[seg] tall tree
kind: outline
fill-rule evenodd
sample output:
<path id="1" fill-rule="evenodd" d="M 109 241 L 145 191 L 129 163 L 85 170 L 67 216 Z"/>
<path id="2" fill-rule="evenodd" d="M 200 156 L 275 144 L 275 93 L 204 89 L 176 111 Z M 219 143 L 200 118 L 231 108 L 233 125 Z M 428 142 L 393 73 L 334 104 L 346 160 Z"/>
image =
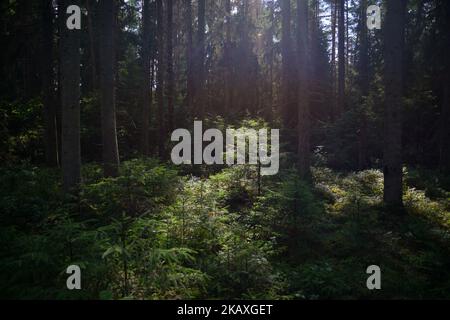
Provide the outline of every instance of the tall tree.
<path id="1" fill-rule="evenodd" d="M 87 12 L 88 30 L 89 40 L 89 55 L 91 67 L 91 90 L 94 91 L 98 89 L 98 84 L 97 51 L 98 53 L 97 47 L 95 29 L 96 11 L 97 3 L 87 0 L 85 0 L 86 4 Z"/>
<path id="2" fill-rule="evenodd" d="M 152 74 L 151 57 L 152 45 L 151 8 L 150 0 L 143 0 L 142 19 L 142 54 L 143 76 L 142 99 L 141 124 L 141 138 L 140 145 L 142 155 L 149 155 L 149 138 L 150 114 L 151 110 L 153 93 L 152 86 Z"/>
<path id="3" fill-rule="evenodd" d="M 160 157 L 164 157 L 165 147 L 165 131 L 164 100 L 164 37 L 163 0 L 156 0 L 157 12 L 157 44 L 158 42 L 157 57 L 158 62 L 157 69 L 157 89 L 158 115 L 158 148 Z"/>
<path id="4" fill-rule="evenodd" d="M 368 8 L 367 0 L 360 0 L 359 27 L 359 37 L 360 41 L 359 48 L 359 63 L 358 67 L 359 79 L 359 83 L 361 90 L 362 96 L 367 96 L 369 93 L 369 46 L 368 39 L 367 16 L 367 6 Z"/>
<path id="5" fill-rule="evenodd" d="M 332 12 L 331 31 L 332 35 L 331 54 L 331 66 L 332 88 L 332 102 L 333 106 L 332 115 L 333 119 L 337 113 L 337 103 L 335 102 L 336 96 L 336 43 L 336 39 L 337 21 L 338 9 L 337 0 L 332 0 L 331 4 Z"/>
<path id="6" fill-rule="evenodd" d="M 402 198 L 403 194 L 402 153 L 402 123 L 403 75 L 403 60 L 405 17 L 407 0 L 386 0 L 386 19 L 384 28 L 385 44 L 384 42 L 385 68 L 385 110 L 384 123 L 385 127 L 384 160 L 384 200 L 386 205 L 395 207 L 402 206 L 403 202 Z"/>
<path id="7" fill-rule="evenodd" d="M 186 74 L 187 82 L 187 92 L 186 99 L 189 112 L 193 112 L 192 108 L 194 103 L 193 98 L 194 100 L 194 94 L 195 83 L 194 72 L 193 41 L 193 29 L 192 4 L 192 0 L 185 0 L 185 5 L 186 15 L 185 19 L 186 37 L 186 50 L 187 70 Z"/>
<path id="8" fill-rule="evenodd" d="M 81 181 L 80 120 L 80 31 L 76 29 L 70 30 L 66 27 L 67 9 L 70 5 L 80 5 L 79 0 L 59 0 L 58 5 L 60 24 L 60 81 L 62 116 L 62 131 L 61 135 L 62 149 L 62 154 L 61 158 L 62 162 L 63 181 L 64 191 L 69 192 L 74 191 L 79 185 Z"/>
<path id="9" fill-rule="evenodd" d="M 204 116 L 205 106 L 205 96 L 204 98 L 206 92 L 205 87 L 205 60 L 206 50 L 205 46 L 206 30 L 206 0 L 198 0 L 198 19 L 197 42 L 196 67 L 197 80 L 196 83 L 195 95 L 196 111 L 197 109 L 196 115 L 200 117 Z"/>
<path id="10" fill-rule="evenodd" d="M 345 3 L 345 30 L 346 28 L 345 35 L 345 39 L 346 47 L 345 51 L 346 63 L 346 71 L 349 67 L 350 59 L 350 48 L 351 44 L 350 43 L 351 41 L 349 29 L 350 29 L 349 8 L 349 0 L 346 0 Z"/>
<path id="11" fill-rule="evenodd" d="M 118 176 L 119 158 L 116 123 L 116 109 L 115 86 L 115 48 L 114 41 L 115 11 L 116 1 L 106 0 L 100 0 L 99 5 L 101 26 L 100 35 L 100 73 L 101 107 L 102 140 L 103 150 L 102 154 L 103 156 L 104 176 L 108 177 Z"/>
<path id="12" fill-rule="evenodd" d="M 167 64 L 167 92 L 166 92 L 168 107 L 168 130 L 171 131 L 174 129 L 174 98 L 175 92 L 174 74 L 173 51 L 173 0 L 167 0 L 167 7 L 166 11 L 167 15 L 167 35 L 166 42 Z"/>
<path id="13" fill-rule="evenodd" d="M 269 19 L 270 25 L 268 29 L 267 36 L 267 41 L 266 46 L 269 47 L 267 55 L 268 73 L 268 79 L 269 83 L 268 84 L 269 100 L 267 105 L 266 116 L 266 120 L 272 121 L 273 117 L 274 95 L 274 64 L 275 56 L 274 39 L 276 23 L 275 14 L 275 5 L 274 0 L 268 4 L 269 6 Z"/>
<path id="14" fill-rule="evenodd" d="M 439 77 L 442 86 L 441 91 L 441 111 L 439 129 L 439 165 L 441 170 L 447 173 L 450 172 L 450 125 L 449 127 L 450 119 L 450 62 L 448 58 L 448 54 L 450 51 L 450 1 L 442 1 L 438 7 L 438 20 L 440 32 L 440 37 L 443 43 L 439 48 L 439 55 L 441 63 L 440 75 Z"/>
<path id="15" fill-rule="evenodd" d="M 55 167 L 58 166 L 58 151 L 57 136 L 56 115 L 55 92 L 55 76 L 53 60 L 54 58 L 54 14 L 53 1 L 49 0 L 41 0 L 42 10 L 42 28 L 43 32 L 42 39 L 42 75 L 44 114 L 43 118 L 45 123 L 44 128 L 44 137 L 46 164 L 51 167 Z"/>
<path id="16" fill-rule="evenodd" d="M 359 37 L 360 41 L 359 48 L 359 61 L 358 65 L 359 83 L 360 88 L 363 99 L 369 95 L 369 58 L 367 18 L 367 0 L 360 0 L 359 27 Z M 360 170 L 366 169 L 367 165 L 367 118 L 364 109 L 361 113 L 361 121 L 359 133 L 358 154 L 358 165 Z"/>
<path id="17" fill-rule="evenodd" d="M 345 25 L 345 0 L 338 0 L 339 2 L 338 37 L 338 90 L 338 108 L 337 112 L 338 116 L 344 111 L 345 103 L 345 81 L 346 73 L 345 44 L 345 36 L 346 32 Z"/>
<path id="18" fill-rule="evenodd" d="M 311 176 L 310 167 L 310 121 L 309 98 L 309 88 L 310 74 L 309 70 L 310 66 L 309 56 L 308 17 L 308 0 L 297 0 L 297 54 L 298 60 L 297 64 L 298 68 L 298 135 L 298 167 L 300 175 L 303 179 L 309 180 Z"/>
<path id="19" fill-rule="evenodd" d="M 231 0 L 225 0 L 226 27 L 225 32 L 224 57 L 225 79 L 225 110 L 231 110 L 232 104 L 232 88 L 231 84 L 232 80 L 231 78 L 232 74 L 231 69 L 231 13 L 232 6 L 231 8 Z"/>
<path id="20" fill-rule="evenodd" d="M 295 100 L 293 96 L 294 91 L 293 86 L 294 79 L 292 75 L 294 69 L 293 56 L 292 36 L 291 31 L 291 0 L 281 0 L 281 22 L 282 32 L 281 45 L 282 57 L 281 102 L 281 112 L 284 124 L 286 128 L 291 128 L 295 127 L 295 121 L 293 121 L 294 116 L 293 109 L 293 105 L 295 105 Z"/>

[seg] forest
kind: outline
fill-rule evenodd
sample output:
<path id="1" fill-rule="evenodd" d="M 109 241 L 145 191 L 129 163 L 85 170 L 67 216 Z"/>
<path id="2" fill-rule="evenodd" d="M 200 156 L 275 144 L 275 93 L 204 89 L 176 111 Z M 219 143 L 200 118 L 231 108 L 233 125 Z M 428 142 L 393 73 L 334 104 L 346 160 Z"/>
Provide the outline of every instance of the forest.
<path id="1" fill-rule="evenodd" d="M 0 0 L 0 208 L 0 299 L 12 300 L 267 300 L 450 300 L 450 0 Z M 231 132 L 259 132 L 259 140 L 237 135 L 238 149 L 221 148 Z M 81 287 L 69 287 L 70 265 L 81 273 Z M 370 270 L 379 270 L 378 284 L 370 286 Z M 183 151 L 176 146 L 185 135 Z"/>

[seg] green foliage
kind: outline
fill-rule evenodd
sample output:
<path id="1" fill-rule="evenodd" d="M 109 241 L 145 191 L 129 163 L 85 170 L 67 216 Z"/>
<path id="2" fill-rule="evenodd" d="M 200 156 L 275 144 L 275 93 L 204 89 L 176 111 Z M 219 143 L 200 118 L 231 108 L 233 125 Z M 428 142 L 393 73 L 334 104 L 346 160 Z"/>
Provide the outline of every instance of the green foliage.
<path id="1" fill-rule="evenodd" d="M 80 42 L 81 146 L 83 182 L 77 196 L 62 193 L 60 170 L 43 168 L 45 118 L 55 106 L 56 135 L 61 145 L 62 116 L 60 103 L 61 83 L 58 74 L 63 60 L 42 51 L 45 38 L 43 23 L 48 22 L 56 52 L 56 19 L 43 19 L 39 1 L 10 1 L 0 2 L 2 60 L 0 91 L 0 298 L 45 299 L 269 299 L 450 298 L 450 175 L 443 173 L 448 165 L 448 101 L 449 1 L 410 1 L 405 29 L 403 101 L 403 158 L 405 163 L 404 204 L 403 217 L 383 208 L 382 152 L 390 137 L 384 137 L 384 43 L 381 31 L 370 32 L 366 46 L 360 33 L 360 1 L 349 1 L 348 36 L 345 77 L 345 105 L 342 111 L 336 109 L 337 74 L 336 61 L 330 61 L 332 1 L 310 1 L 310 75 L 308 85 L 309 126 L 311 133 L 313 184 L 300 179 L 294 167 L 298 139 L 296 103 L 286 96 L 291 72 L 296 74 L 295 57 L 284 56 L 283 47 L 295 47 L 284 41 L 280 1 L 233 1 L 232 15 L 227 20 L 223 1 L 207 1 L 204 57 L 195 51 L 191 62 L 185 3 L 179 0 L 174 7 L 174 29 L 178 30 L 173 45 L 173 66 L 166 68 L 167 44 L 157 40 L 155 2 L 150 0 L 151 79 L 144 79 L 142 12 L 142 0 L 118 1 L 115 31 L 115 77 L 117 136 L 122 161 L 118 178 L 103 178 L 102 157 L 100 97 L 98 85 L 100 23 L 97 1 L 84 2 L 93 19 L 83 25 Z M 261 177 L 258 166 L 183 166 L 178 170 L 156 159 L 137 159 L 142 122 L 142 99 L 145 88 L 152 93 L 148 144 L 155 149 L 161 137 L 157 129 L 163 127 L 168 147 L 169 94 L 174 102 L 174 126 L 189 128 L 201 108 L 204 128 L 217 128 L 223 132 L 228 128 L 281 128 L 281 171 L 276 177 Z M 382 267 L 382 291 L 369 292 L 365 285 L 367 267 L 373 263 Z M 82 268 L 82 291 L 67 291 L 65 269 L 73 263 Z M 155 92 L 161 84 L 160 67 L 173 71 L 174 82 L 164 73 L 163 102 Z M 281 114 L 289 108 L 292 127 L 282 129 Z M 299 30 L 292 0 L 292 33 Z M 189 70 L 194 72 L 193 92 L 189 92 Z M 198 8 L 194 6 L 192 24 L 198 24 Z M 52 57 L 50 70 L 45 69 L 45 57 Z M 364 65 L 363 52 L 367 45 L 368 62 Z M 161 101 L 163 115 L 155 107 Z M 204 64 L 203 76 L 200 67 L 200 57 Z M 362 80 L 367 76 L 367 89 Z"/>
<path id="2" fill-rule="evenodd" d="M 136 161 L 125 162 L 120 169 L 120 175 L 118 178 L 102 179 L 84 185 L 80 194 L 82 207 L 82 211 L 87 215 L 106 215 L 112 217 L 117 217 L 123 214 L 130 216 L 137 217 L 146 214 L 156 214 L 160 211 L 162 206 L 171 202 L 175 195 L 175 187 L 178 180 L 176 171 L 169 169 L 157 164 L 154 160 L 145 161 L 135 160 Z"/>
<path id="3" fill-rule="evenodd" d="M 259 182 L 256 166 L 233 166 L 208 177 L 179 176 L 176 170 L 155 160 L 124 161 L 117 178 L 103 178 L 101 167 L 94 164 L 83 166 L 83 184 L 78 198 L 64 196 L 61 192 L 57 171 L 25 166 L 1 169 L 0 203 L 2 207 L 0 241 L 0 288 L 2 298 L 41 299 L 196 299 L 202 298 L 251 299 L 304 299 L 403 298 L 446 297 L 450 289 L 449 276 L 450 259 L 448 231 L 450 227 L 448 198 L 443 183 L 439 192 L 419 191 L 418 187 L 436 186 L 431 181 L 421 180 L 419 172 L 411 170 L 407 173 L 405 196 L 406 216 L 401 220 L 385 212 L 382 205 L 383 176 L 380 171 L 370 170 L 347 174 L 338 173 L 326 168 L 313 168 L 314 186 L 299 179 L 295 170 L 283 170 L 277 177 L 265 177 Z M 367 265 L 381 265 L 383 272 L 383 291 L 371 292 L 365 287 Z M 74 264 L 82 268 L 82 291 L 68 291 L 65 286 L 67 267 Z"/>
<path id="4" fill-rule="evenodd" d="M 324 123 L 323 126 L 316 130 L 316 135 L 321 138 L 320 144 L 323 144 L 322 156 L 326 157 L 321 162 L 332 167 L 342 170 L 354 170 L 360 168 L 359 159 L 362 151 L 365 162 L 364 166 L 373 165 L 377 166 L 382 154 L 382 142 L 380 138 L 382 135 L 382 115 L 376 112 L 377 106 L 381 104 L 382 96 L 378 93 L 362 99 L 364 101 L 349 101 L 351 107 L 340 117 L 333 123 Z"/>
<path id="5" fill-rule="evenodd" d="M 2 151 L 0 155 L 0 160 L 9 162 L 22 160 L 35 162 L 43 158 L 42 138 L 43 136 L 43 120 L 41 116 L 42 106 L 40 99 L 34 99 L 27 102 L 17 101 L 10 103 L 0 102 L 0 146 Z"/>

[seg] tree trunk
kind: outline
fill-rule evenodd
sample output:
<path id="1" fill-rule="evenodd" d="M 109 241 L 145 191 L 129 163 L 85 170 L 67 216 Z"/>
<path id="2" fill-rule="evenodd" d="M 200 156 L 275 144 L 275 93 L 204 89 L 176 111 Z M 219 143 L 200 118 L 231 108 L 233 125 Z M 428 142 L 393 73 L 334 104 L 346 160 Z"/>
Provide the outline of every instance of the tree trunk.
<path id="1" fill-rule="evenodd" d="M 349 1 L 347 0 L 345 2 L 345 9 L 346 15 L 345 19 L 346 37 L 346 42 L 345 40 L 346 46 L 346 51 L 345 49 L 346 55 L 346 70 L 348 70 L 350 61 L 350 35 L 349 30 L 350 26 L 349 15 Z"/>
<path id="2" fill-rule="evenodd" d="M 449 67 L 445 77 L 443 78 L 447 80 L 443 82 L 442 105 L 440 124 L 440 154 L 439 161 L 441 171 L 445 173 L 450 173 L 450 130 L 449 126 L 450 120 L 450 79 L 449 72 Z"/>
<path id="3" fill-rule="evenodd" d="M 103 155 L 104 176 L 108 177 L 114 177 L 118 175 L 119 159 L 116 125 L 116 115 L 115 84 L 115 52 L 114 39 L 115 1 L 107 0 L 100 0 L 99 5 L 100 5 L 101 25 L 100 52 L 101 62 L 100 60 L 101 112 Z"/>
<path id="4" fill-rule="evenodd" d="M 196 67 L 197 71 L 196 92 L 196 97 L 195 101 L 197 110 L 196 115 L 200 118 L 204 116 L 205 108 L 205 95 L 207 91 L 205 89 L 205 43 L 206 21 L 206 4 L 205 0 L 198 0 L 198 21 L 197 44 Z"/>
<path id="5" fill-rule="evenodd" d="M 193 31 L 192 20 L 193 22 L 192 13 L 192 0 L 185 0 L 186 4 L 186 19 L 185 17 L 186 23 L 186 30 L 187 42 L 186 46 L 187 68 L 187 94 L 186 99 L 189 112 L 193 112 L 195 89 L 195 84 L 193 60 Z"/>
<path id="6" fill-rule="evenodd" d="M 367 6 L 368 8 L 367 0 L 361 0 L 360 7 L 360 17 L 359 26 L 360 32 L 359 36 L 360 40 L 359 75 L 359 79 L 362 96 L 366 97 L 369 93 L 369 57 L 368 46 L 369 48 L 368 39 L 367 16 Z"/>
<path id="7" fill-rule="evenodd" d="M 272 122 L 274 117 L 274 109 L 273 111 L 274 103 L 274 62 L 275 56 L 274 41 L 273 41 L 275 33 L 275 4 L 272 3 L 270 6 L 270 15 L 269 13 L 270 26 L 268 32 L 267 40 L 267 44 L 269 47 L 267 56 L 268 72 L 268 95 L 269 101 L 266 107 L 265 117 L 267 121 Z"/>
<path id="8" fill-rule="evenodd" d="M 47 166 L 52 167 L 58 167 L 58 152 L 57 133 L 55 95 L 54 67 L 53 63 L 54 53 L 54 47 L 53 43 L 54 37 L 54 30 L 53 26 L 54 13 L 53 2 L 50 0 L 42 0 L 42 19 L 43 27 L 42 56 L 42 76 L 44 113 L 43 118 L 45 123 L 44 130 L 45 157 Z"/>
<path id="9" fill-rule="evenodd" d="M 66 13 L 67 7 L 71 5 L 80 5 L 79 0 L 60 0 L 58 9 L 60 21 L 60 69 L 61 67 L 60 81 L 62 113 L 62 157 L 63 187 L 66 192 L 72 192 L 77 189 L 81 181 L 81 166 L 80 143 L 80 30 L 69 30 L 66 26 L 66 20 L 68 16 Z"/>
<path id="10" fill-rule="evenodd" d="M 140 145 L 142 155 L 149 155 L 149 136 L 150 116 L 152 100 L 151 65 L 151 52 L 152 48 L 151 43 L 152 39 L 151 28 L 151 15 L 150 0 L 143 0 L 143 13 L 142 17 L 143 21 L 142 49 L 143 71 L 142 106 L 141 121 L 141 138 Z"/>
<path id="11" fill-rule="evenodd" d="M 359 29 L 360 33 L 359 35 L 360 41 L 359 64 L 358 68 L 359 70 L 359 81 L 361 92 L 363 99 L 369 95 L 369 64 L 368 41 L 367 14 L 367 0 L 361 0 L 360 6 Z M 365 110 L 362 110 L 361 115 L 361 125 L 359 134 L 358 155 L 358 166 L 361 171 L 367 167 L 367 130 L 368 132 L 367 123 L 367 119 Z"/>
<path id="12" fill-rule="evenodd" d="M 230 111 L 232 107 L 232 90 L 231 81 L 232 83 L 231 74 L 231 0 L 226 0 L 225 3 L 226 25 L 225 36 L 224 57 L 225 79 L 225 111 Z"/>
<path id="13" fill-rule="evenodd" d="M 165 121 L 164 110 L 164 41 L 163 8 L 163 4 L 162 0 L 156 0 L 157 10 L 157 39 L 158 47 L 157 51 L 158 53 L 157 58 L 158 62 L 157 71 L 157 89 L 158 111 L 158 145 L 159 155 L 161 158 L 164 157 L 165 149 L 165 126 L 164 119 Z"/>
<path id="14" fill-rule="evenodd" d="M 345 79 L 346 73 L 345 66 L 346 66 L 345 55 L 345 0 L 339 0 L 339 11 L 338 34 L 339 32 L 338 39 L 338 60 L 339 65 L 338 70 L 339 73 L 338 78 L 338 105 L 337 116 L 340 116 L 344 110 L 345 106 Z"/>
<path id="15" fill-rule="evenodd" d="M 450 173 L 450 125 L 449 127 L 450 119 L 450 62 L 448 58 L 448 52 L 450 52 L 450 34 L 448 31 L 450 28 L 450 3 L 447 0 L 440 5 L 439 12 L 440 29 L 442 30 L 442 36 L 444 43 L 441 50 L 444 50 L 440 54 L 443 68 L 442 69 L 440 78 L 442 82 L 442 94 L 439 136 L 439 166 L 441 171 L 446 174 Z"/>
<path id="16" fill-rule="evenodd" d="M 92 5 L 91 1 L 86 0 L 86 5 L 88 13 L 87 16 L 88 23 L 89 45 L 89 51 L 91 67 L 91 91 L 94 91 L 98 89 L 98 82 L 97 55 L 96 57 L 97 49 L 96 51 L 95 30 L 94 24 L 95 18 L 95 8 L 96 4 Z"/>
<path id="17" fill-rule="evenodd" d="M 384 123 L 385 127 L 384 160 L 384 200 L 386 205 L 396 207 L 401 207 L 403 203 L 402 198 L 403 194 L 402 179 L 403 181 L 402 168 L 402 114 L 403 84 L 402 86 L 404 36 L 406 5 L 407 0 L 387 0 L 385 28 L 385 113 Z"/>
<path id="18" fill-rule="evenodd" d="M 167 89 L 168 113 L 168 128 L 169 132 L 174 131 L 174 96 L 175 92 L 174 75 L 173 52 L 173 0 L 167 0 L 167 37 L 166 42 L 167 52 Z"/>
<path id="19" fill-rule="evenodd" d="M 297 0 L 297 15 L 298 23 L 297 31 L 298 81 L 298 138 L 298 156 L 299 160 L 298 165 L 299 173 L 302 179 L 310 180 L 311 176 L 310 167 L 310 121 L 309 98 L 309 88 L 310 74 L 309 70 L 310 66 L 308 45 L 309 41 L 308 33 L 308 0 Z"/>
<path id="20" fill-rule="evenodd" d="M 282 37 L 281 42 L 282 57 L 281 104 L 281 112 L 285 128 L 294 128 L 296 123 L 292 121 L 293 119 L 292 106 L 295 101 L 293 98 L 293 89 L 292 91 L 293 79 L 292 74 L 294 66 L 292 59 L 293 54 L 291 30 L 291 4 L 290 0 L 281 0 Z"/>
<path id="21" fill-rule="evenodd" d="M 336 117 L 337 113 L 337 103 L 335 102 L 336 98 L 336 43 L 337 17 L 338 13 L 338 9 L 337 0 L 332 0 L 332 24 L 331 28 L 332 36 L 331 59 L 331 66 L 332 88 L 332 109 L 332 115 L 333 121 Z"/>

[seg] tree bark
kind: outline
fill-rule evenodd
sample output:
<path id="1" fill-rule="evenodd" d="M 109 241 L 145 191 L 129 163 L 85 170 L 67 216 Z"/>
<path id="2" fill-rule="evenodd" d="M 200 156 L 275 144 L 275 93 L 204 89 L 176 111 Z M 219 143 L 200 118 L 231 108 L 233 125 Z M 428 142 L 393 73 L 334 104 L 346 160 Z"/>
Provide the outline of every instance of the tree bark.
<path id="1" fill-rule="evenodd" d="M 162 159 L 164 157 L 165 149 L 165 132 L 164 99 L 164 43 L 163 0 L 156 0 L 157 10 L 157 40 L 158 46 L 157 53 L 158 51 L 157 58 L 158 62 L 157 69 L 157 90 L 158 112 L 158 145 L 159 155 Z"/>
<path id="2" fill-rule="evenodd" d="M 345 39 L 346 47 L 345 51 L 346 61 L 346 70 L 350 69 L 349 68 L 350 60 L 350 35 L 349 30 L 350 26 L 349 15 L 349 1 L 347 0 L 345 2 L 345 16 L 346 40 Z"/>
<path id="3" fill-rule="evenodd" d="M 62 113 L 62 159 L 63 187 L 66 192 L 75 192 L 81 182 L 80 122 L 80 30 L 69 30 L 66 26 L 66 21 L 67 17 L 66 11 L 68 6 L 73 5 L 80 5 L 79 0 L 60 0 L 58 9 L 60 21 L 60 69 L 61 67 L 60 81 Z"/>
<path id="4" fill-rule="evenodd" d="M 345 68 L 346 64 L 345 53 L 345 0 L 339 0 L 339 10 L 338 33 L 338 65 L 339 63 L 338 72 L 338 108 L 337 112 L 338 118 L 344 110 L 345 106 L 345 82 L 346 72 Z"/>
<path id="5" fill-rule="evenodd" d="M 441 171 L 446 174 L 450 173 L 450 125 L 449 127 L 450 119 L 450 62 L 448 58 L 448 52 L 450 52 L 450 35 L 448 31 L 450 27 L 450 3 L 447 1 L 441 3 L 439 10 L 439 19 L 443 36 L 443 44 L 440 55 L 442 63 L 442 69 L 440 78 L 442 79 L 442 92 L 441 111 L 439 129 L 439 166 Z"/>
<path id="6" fill-rule="evenodd" d="M 103 159 L 104 175 L 107 177 L 113 177 L 118 176 L 119 158 L 116 123 L 116 109 L 115 86 L 115 52 L 114 39 L 115 1 L 107 0 L 101 0 L 99 1 L 101 19 L 100 56 L 101 57 L 100 66 L 101 106 L 102 139 L 103 147 Z"/>
<path id="7" fill-rule="evenodd" d="M 226 0 L 225 5 L 226 23 L 224 53 L 225 83 L 225 111 L 230 111 L 232 107 L 232 90 L 231 81 L 232 83 L 231 74 L 231 0 Z"/>
<path id="8" fill-rule="evenodd" d="M 270 25 L 268 30 L 267 39 L 267 44 L 265 44 L 269 46 L 267 57 L 268 71 L 268 95 L 269 101 L 266 106 L 265 117 L 267 121 L 272 122 L 274 117 L 274 109 L 273 111 L 274 103 L 274 62 L 275 56 L 274 41 L 273 41 L 275 33 L 275 4 L 271 2 L 270 7 L 269 17 Z"/>
<path id="9" fill-rule="evenodd" d="M 369 94 L 369 64 L 368 41 L 367 14 L 367 0 L 361 0 L 360 6 L 359 29 L 360 32 L 359 36 L 360 40 L 359 61 L 359 81 L 361 92 L 363 99 L 367 98 Z M 359 135 L 358 152 L 358 166 L 360 170 L 366 169 L 368 160 L 367 151 L 367 119 L 365 110 L 362 110 L 361 115 L 361 123 Z"/>
<path id="10" fill-rule="evenodd" d="M 332 24 L 331 29 L 332 35 L 331 58 L 331 66 L 332 88 L 332 116 L 333 120 L 335 119 L 337 114 L 336 91 L 337 86 L 336 85 L 336 39 L 337 21 L 338 9 L 337 0 L 332 0 Z"/>
<path id="11" fill-rule="evenodd" d="M 308 0 L 297 0 L 297 17 L 298 21 L 297 28 L 297 33 L 298 81 L 298 138 L 298 167 L 301 178 L 309 181 L 311 177 L 310 166 L 310 121 L 309 98 L 310 64 L 308 42 L 309 44 L 308 29 Z"/>
<path id="12" fill-rule="evenodd" d="M 86 5 L 88 13 L 87 16 L 88 23 L 89 45 L 89 51 L 91 67 L 91 91 L 94 91 L 98 89 L 98 81 L 97 54 L 95 36 L 95 29 L 94 25 L 95 17 L 95 10 L 96 4 L 92 5 L 91 1 L 86 0 Z"/>
<path id="13" fill-rule="evenodd" d="M 192 13 L 192 0 L 185 0 L 186 12 L 186 18 L 185 16 L 187 42 L 186 46 L 187 68 L 187 94 L 186 99 L 189 112 L 193 112 L 195 89 L 194 67 L 193 62 L 194 64 L 193 55 L 193 31 L 192 20 L 193 22 Z"/>
<path id="14" fill-rule="evenodd" d="M 173 0 L 167 0 L 167 37 L 166 41 L 167 65 L 167 93 L 166 93 L 168 105 L 168 128 L 169 132 L 174 131 L 174 96 L 175 92 L 174 75 L 173 50 Z"/>
<path id="15" fill-rule="evenodd" d="M 54 13 L 53 2 L 50 0 L 42 0 L 42 21 L 43 25 L 42 58 L 42 80 L 43 102 L 44 133 L 45 155 L 47 167 L 57 167 L 59 163 L 58 154 L 57 132 L 55 96 L 55 77 L 53 61 L 54 57 L 54 23 Z"/>
<path id="16" fill-rule="evenodd" d="M 368 46 L 369 48 L 368 39 L 367 16 L 367 6 L 368 8 L 367 0 L 361 0 L 360 7 L 360 16 L 359 27 L 360 31 L 359 38 L 360 36 L 359 68 L 359 73 L 360 85 L 362 96 L 367 96 L 369 93 L 369 57 Z"/>
<path id="17" fill-rule="evenodd" d="M 152 102 L 152 98 L 151 67 L 151 51 L 152 47 L 151 43 L 152 39 L 151 28 L 151 15 L 150 0 L 143 0 L 143 12 L 142 17 L 143 21 L 142 48 L 143 72 L 142 100 L 141 123 L 141 138 L 140 145 L 142 155 L 149 155 L 149 135 L 150 117 Z"/>
<path id="18" fill-rule="evenodd" d="M 292 106 L 295 101 L 293 98 L 293 92 L 292 88 L 293 80 L 292 74 L 294 66 L 292 59 L 293 54 L 291 28 L 291 4 L 290 0 L 281 0 L 281 14 L 282 36 L 281 43 L 282 57 L 281 104 L 281 112 L 285 128 L 294 128 L 295 126 L 293 119 Z"/>
<path id="19" fill-rule="evenodd" d="M 403 105 L 402 101 L 403 97 L 403 57 L 406 4 L 407 0 L 387 0 L 387 10 L 384 30 L 385 34 L 385 112 L 384 120 L 385 128 L 384 159 L 384 201 L 387 206 L 400 207 L 403 205 L 402 195 L 403 197 L 402 150 L 402 111 Z"/>
<path id="20" fill-rule="evenodd" d="M 450 68 L 446 69 L 449 70 L 444 77 L 445 81 L 443 83 L 442 102 L 442 106 L 440 124 L 440 143 L 439 162 L 441 171 L 445 173 L 450 173 L 450 130 L 449 126 L 450 120 L 450 78 L 449 74 Z"/>
<path id="21" fill-rule="evenodd" d="M 197 79 L 196 84 L 196 90 L 195 107 L 197 111 L 196 114 L 200 118 L 204 116 L 205 108 L 205 95 L 207 91 L 205 89 L 205 49 L 206 15 L 206 4 L 205 0 L 198 0 L 198 20 L 197 43 L 196 66 Z"/>

